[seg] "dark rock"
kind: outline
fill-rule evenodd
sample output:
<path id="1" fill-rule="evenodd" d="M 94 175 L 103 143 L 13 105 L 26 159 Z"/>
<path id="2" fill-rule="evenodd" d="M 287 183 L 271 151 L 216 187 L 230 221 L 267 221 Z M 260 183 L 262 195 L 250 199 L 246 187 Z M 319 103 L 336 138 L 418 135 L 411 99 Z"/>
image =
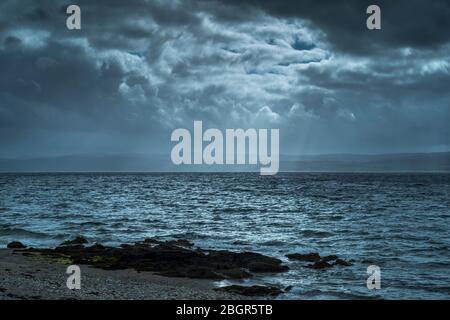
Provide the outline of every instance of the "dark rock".
<path id="1" fill-rule="evenodd" d="M 322 261 L 328 262 L 337 260 L 338 259 L 340 258 L 336 255 L 330 255 L 322 257 Z"/>
<path id="2" fill-rule="evenodd" d="M 217 251 L 210 250 L 209 253 L 208 258 L 223 266 L 228 266 L 227 268 L 234 265 L 248 269 L 252 272 L 284 272 L 290 269 L 286 266 L 281 265 L 282 261 L 278 259 L 271 257 L 266 256 L 258 253 L 248 252 L 237 253 L 223 250 Z"/>
<path id="3" fill-rule="evenodd" d="M 242 268 L 231 268 L 233 269 L 218 270 L 219 273 L 223 275 L 227 278 L 232 279 L 240 279 L 251 278 L 253 275 Z"/>
<path id="4" fill-rule="evenodd" d="M 48 257 L 52 261 L 69 261 L 75 264 L 83 264 L 107 270 L 119 270 L 131 268 L 139 272 L 144 271 L 154 272 L 161 275 L 172 277 L 181 277 L 215 279 L 240 279 L 252 277 L 252 272 L 283 272 L 288 270 L 279 259 L 252 252 L 244 252 L 240 253 L 223 250 L 203 250 L 199 248 L 192 248 L 192 243 L 181 240 L 160 241 L 153 239 L 147 239 L 143 241 L 118 247 L 110 247 L 97 244 L 90 246 L 85 246 L 79 243 L 85 241 L 72 241 L 52 249 L 37 249 L 29 250 L 25 252 L 39 253 Z"/>
<path id="5" fill-rule="evenodd" d="M 247 264 L 247 268 L 252 272 L 269 273 L 275 273 L 288 271 L 290 269 L 286 266 L 282 265 L 278 263 L 270 263 L 258 261 L 254 261 L 256 262 L 250 262 Z"/>
<path id="6" fill-rule="evenodd" d="M 177 239 L 179 240 L 170 240 L 166 243 L 170 244 L 183 247 L 193 247 L 194 245 L 193 243 L 187 240 L 181 239 Z"/>
<path id="7" fill-rule="evenodd" d="M 61 245 L 55 248 L 54 251 L 67 253 L 74 252 L 81 252 L 86 248 L 82 245 L 80 244 L 66 245 L 62 245 L 61 243 Z"/>
<path id="8" fill-rule="evenodd" d="M 288 292 L 292 290 L 294 288 L 292 287 L 294 286 L 290 285 L 284 288 L 284 292 Z"/>
<path id="9" fill-rule="evenodd" d="M 147 238 L 141 243 L 152 244 L 161 244 L 162 242 L 154 238 Z"/>
<path id="10" fill-rule="evenodd" d="M 26 300 L 28 299 L 24 296 L 18 295 L 12 293 L 8 293 L 6 296 L 13 299 L 18 300 Z"/>
<path id="11" fill-rule="evenodd" d="M 342 259 L 335 259 L 337 260 L 333 263 L 336 265 L 345 266 L 352 266 L 352 263 L 344 260 Z"/>
<path id="12" fill-rule="evenodd" d="M 81 236 L 79 236 L 72 240 L 70 240 L 64 241 L 64 242 L 60 244 L 60 246 L 73 245 L 80 245 L 88 243 L 87 239 Z"/>
<path id="13" fill-rule="evenodd" d="M 179 239 L 164 241 L 159 240 L 155 238 L 147 238 L 142 242 L 143 244 L 160 245 L 162 244 L 171 245 L 183 247 L 193 247 L 194 245 L 193 243 L 185 239 Z"/>
<path id="14" fill-rule="evenodd" d="M 295 253 L 291 254 L 288 254 L 285 256 L 291 260 L 295 260 L 312 262 L 316 262 L 320 260 L 321 258 L 319 254 L 317 253 L 308 253 L 306 254 Z"/>
<path id="15" fill-rule="evenodd" d="M 7 248 L 16 249 L 22 249 L 27 247 L 20 242 L 18 241 L 14 241 L 9 243 L 8 242 Z"/>
<path id="16" fill-rule="evenodd" d="M 278 288 L 274 287 L 264 286 L 259 285 L 247 286 L 233 285 L 232 285 L 220 288 L 217 289 L 220 290 L 235 293 L 247 296 L 268 296 L 266 295 L 275 296 L 280 294 L 284 292 Z"/>
<path id="17" fill-rule="evenodd" d="M 95 251 L 101 251 L 105 250 L 105 247 L 101 244 L 95 243 L 97 244 L 95 244 L 88 248 L 88 249 L 92 251 L 92 250 Z"/>
<path id="18" fill-rule="evenodd" d="M 238 263 L 243 265 L 247 265 L 251 263 L 257 262 L 269 264 L 273 265 L 277 265 L 281 264 L 282 261 L 278 259 L 271 257 L 266 256 L 258 253 L 250 252 L 244 252 L 240 253 L 230 252 L 225 252 L 234 260 Z"/>
<path id="19" fill-rule="evenodd" d="M 319 262 L 315 262 L 314 264 L 308 266 L 314 269 L 323 269 L 332 267 L 333 266 L 329 263 L 324 261 L 317 261 Z"/>
<path id="20" fill-rule="evenodd" d="M 322 257 L 317 253 L 302 254 L 296 253 L 286 255 L 289 259 L 294 260 L 314 262 L 313 264 L 307 265 L 307 267 L 318 269 L 324 269 L 332 267 L 334 265 L 347 266 L 351 266 L 352 264 L 351 262 L 341 259 L 336 255 L 330 255 Z"/>

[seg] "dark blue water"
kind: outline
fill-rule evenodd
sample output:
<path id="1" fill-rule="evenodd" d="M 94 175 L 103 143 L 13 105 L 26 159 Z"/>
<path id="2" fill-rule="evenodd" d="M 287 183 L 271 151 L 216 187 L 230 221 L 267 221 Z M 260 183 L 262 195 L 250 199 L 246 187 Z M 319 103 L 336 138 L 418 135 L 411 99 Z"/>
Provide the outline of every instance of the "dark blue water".
<path id="1" fill-rule="evenodd" d="M 9 241 L 18 240 L 32 246 L 53 246 L 68 238 L 81 234 L 93 241 L 109 244 L 132 242 L 148 237 L 188 239 L 203 247 L 256 251 L 283 258 L 291 269 L 288 273 L 262 276 L 251 281 L 282 286 L 293 285 L 291 292 L 279 297 L 300 299 L 347 298 L 450 298 L 450 174 L 372 174 L 286 173 L 271 177 L 250 173 L 224 174 L 0 174 L 0 245 L 5 246 Z M 287 253 L 316 251 L 323 255 L 334 254 L 356 261 L 352 267 L 337 267 L 319 271 L 307 268 L 301 263 L 288 262 L 283 256 Z M 381 290 L 368 290 L 366 286 L 366 268 L 373 263 L 381 267 Z"/>

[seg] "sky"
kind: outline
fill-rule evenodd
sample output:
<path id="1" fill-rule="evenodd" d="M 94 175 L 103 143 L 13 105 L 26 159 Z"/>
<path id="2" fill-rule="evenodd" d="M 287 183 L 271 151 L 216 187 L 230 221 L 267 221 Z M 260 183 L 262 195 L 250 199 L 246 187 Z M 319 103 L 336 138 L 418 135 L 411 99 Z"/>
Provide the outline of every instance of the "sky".
<path id="1" fill-rule="evenodd" d="M 280 153 L 294 155 L 344 153 L 363 154 L 450 151 L 450 2 L 444 0 L 374 1 L 275 1 L 210 0 L 163 1 L 113 0 L 103 1 L 81 0 L 72 1 L 36 0 L 23 1 L 1 0 L 0 5 L 0 157 L 12 158 L 83 154 L 169 154 L 173 145 L 169 135 L 177 128 L 193 129 L 193 120 L 202 120 L 205 128 L 278 128 L 280 132 Z M 65 9 L 71 3 L 81 7 L 81 30 L 67 30 Z M 381 7 L 382 30 L 368 30 L 366 9 L 372 3 Z"/>

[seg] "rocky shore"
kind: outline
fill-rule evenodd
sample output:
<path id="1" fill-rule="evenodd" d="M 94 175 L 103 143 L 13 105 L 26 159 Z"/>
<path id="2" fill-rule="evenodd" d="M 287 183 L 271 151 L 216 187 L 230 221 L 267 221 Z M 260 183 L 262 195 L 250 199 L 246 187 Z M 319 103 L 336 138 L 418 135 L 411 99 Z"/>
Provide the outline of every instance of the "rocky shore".
<path id="1" fill-rule="evenodd" d="M 105 246 L 101 244 L 90 244 L 84 237 L 78 237 L 72 240 L 66 241 L 55 248 L 28 248 L 20 242 L 11 242 L 6 249 L 0 249 L 0 299 L 238 299 L 248 297 L 274 297 L 291 289 L 260 285 L 245 286 L 236 284 L 219 288 L 214 286 L 212 280 L 234 280 L 252 278 L 255 274 L 266 273 L 284 273 L 290 269 L 279 259 L 253 252 L 236 252 L 225 250 L 214 250 L 197 248 L 188 240 L 176 240 L 162 241 L 151 238 L 132 244 L 123 244 L 118 247 Z M 335 256 L 322 257 L 317 253 L 302 254 L 294 253 L 286 256 L 290 260 L 305 263 L 305 267 L 320 269 L 330 268 L 334 266 L 348 266 L 352 263 Z M 69 290 L 66 286 L 67 275 L 65 271 L 68 265 L 79 265 L 82 269 L 82 290 Z"/>
<path id="2" fill-rule="evenodd" d="M 205 300 L 228 299 L 243 299 L 240 295 L 215 290 L 214 284 L 209 280 L 202 279 L 172 278 L 155 275 L 149 272 L 138 272 L 132 269 L 120 270 L 104 270 L 81 265 L 81 290 L 69 290 L 66 285 L 68 274 L 66 274 L 67 265 L 63 262 L 53 262 L 37 257 L 27 257 L 10 249 L 0 249 L 0 300 L 123 300 L 147 300 L 198 299 Z"/>

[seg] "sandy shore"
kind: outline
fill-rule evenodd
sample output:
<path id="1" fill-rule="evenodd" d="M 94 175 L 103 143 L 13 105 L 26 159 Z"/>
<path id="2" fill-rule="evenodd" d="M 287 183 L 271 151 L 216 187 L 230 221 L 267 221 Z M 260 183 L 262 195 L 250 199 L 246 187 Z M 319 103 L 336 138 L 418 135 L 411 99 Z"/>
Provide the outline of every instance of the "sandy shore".
<path id="1" fill-rule="evenodd" d="M 214 290 L 214 282 L 210 280 L 179 278 L 172 278 L 155 275 L 150 272 L 138 272 L 133 269 L 108 271 L 81 265 L 81 290 L 69 290 L 66 285 L 67 277 L 66 270 L 67 266 L 59 263 L 49 262 L 41 258 L 39 254 L 29 256 L 25 256 L 10 249 L 0 249 L 0 299 L 48 299 L 52 300 L 61 299 L 164 299 L 239 299 L 243 296 Z"/>

